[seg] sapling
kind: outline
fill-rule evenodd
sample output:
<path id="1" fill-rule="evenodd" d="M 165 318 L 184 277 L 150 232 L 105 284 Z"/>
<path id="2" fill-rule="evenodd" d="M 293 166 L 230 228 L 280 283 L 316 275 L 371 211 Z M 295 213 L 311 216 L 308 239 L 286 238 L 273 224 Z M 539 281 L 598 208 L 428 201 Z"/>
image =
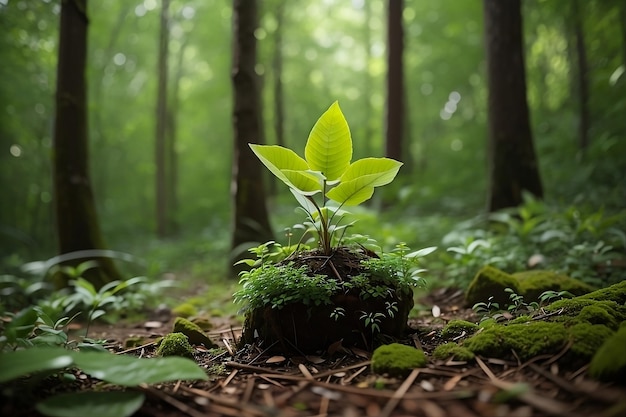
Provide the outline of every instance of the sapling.
<path id="1" fill-rule="evenodd" d="M 252 150 L 266 167 L 277 177 L 286 184 L 307 215 L 318 235 L 319 247 L 326 256 L 332 253 L 332 241 L 334 234 L 343 229 L 334 220 L 338 215 L 340 219 L 344 212 L 340 210 L 344 206 L 356 206 L 371 198 L 375 188 L 390 183 L 398 172 L 403 163 L 389 158 L 365 158 L 351 162 L 353 150 L 349 126 L 339 106 L 338 102 L 334 102 L 318 120 L 310 132 L 305 148 L 304 159 L 292 150 L 278 145 L 269 145 L 249 144 Z"/>

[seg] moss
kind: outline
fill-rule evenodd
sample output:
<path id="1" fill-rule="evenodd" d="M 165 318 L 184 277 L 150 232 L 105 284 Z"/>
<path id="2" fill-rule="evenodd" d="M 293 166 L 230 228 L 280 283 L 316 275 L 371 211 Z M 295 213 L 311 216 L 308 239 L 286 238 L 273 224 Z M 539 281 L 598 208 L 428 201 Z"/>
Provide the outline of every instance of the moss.
<path id="1" fill-rule="evenodd" d="M 525 360 L 544 353 L 552 353 L 563 347 L 567 341 L 569 336 L 563 324 L 537 321 L 523 324 L 511 324 L 507 326 L 500 325 L 488 327 L 465 341 L 462 345 L 476 354 L 494 357 L 507 357 L 513 350 L 521 359 Z"/>
<path id="2" fill-rule="evenodd" d="M 466 290 L 466 301 L 470 306 L 480 302 L 487 302 L 491 296 L 492 302 L 496 302 L 502 307 L 509 303 L 509 294 L 504 291 L 507 287 L 513 289 L 515 293 L 520 293 L 517 280 L 509 274 L 490 266 L 485 266 L 478 272 Z"/>
<path id="3" fill-rule="evenodd" d="M 474 333 L 478 330 L 479 326 L 476 324 L 468 321 L 462 320 L 451 320 L 443 329 L 441 333 L 441 337 L 445 339 L 451 339 L 460 336 L 465 332 L 465 335 L 470 335 Z"/>
<path id="4" fill-rule="evenodd" d="M 194 351 L 188 340 L 187 336 L 181 333 L 170 333 L 162 339 L 156 352 L 157 356 L 179 356 L 193 359 L 193 355 Z"/>
<path id="5" fill-rule="evenodd" d="M 174 323 L 173 332 L 178 332 L 183 334 L 187 336 L 190 343 L 198 345 L 202 344 L 208 348 L 212 348 L 217 346 L 209 338 L 199 326 L 184 318 L 179 317 L 176 318 Z"/>
<path id="6" fill-rule="evenodd" d="M 433 351 L 432 356 L 437 359 L 444 360 L 451 358 L 461 361 L 470 361 L 474 359 L 474 353 L 465 347 L 461 346 L 456 343 L 451 342 L 440 345 Z"/>
<path id="7" fill-rule="evenodd" d="M 553 271 L 541 270 L 534 270 L 516 273 L 512 275 L 519 283 L 519 294 L 524 296 L 525 300 L 529 302 L 538 300 L 540 295 L 546 291 L 567 291 L 576 296 L 578 296 L 592 292 L 594 288 L 583 282 L 563 274 L 559 274 Z"/>
<path id="8" fill-rule="evenodd" d="M 607 381 L 626 381 L 626 356 L 624 353 L 624 346 L 626 346 L 626 326 L 623 322 L 618 331 L 608 338 L 603 343 L 593 356 L 589 369 L 590 375 L 594 378 Z"/>
<path id="9" fill-rule="evenodd" d="M 140 336 L 132 336 L 125 339 L 124 344 L 124 348 L 128 349 L 140 346 L 145 343 L 145 338 L 144 338 Z"/>
<path id="10" fill-rule="evenodd" d="M 527 323 L 531 321 L 532 321 L 532 317 L 528 315 L 522 315 L 510 321 L 510 324 L 520 324 Z"/>
<path id="11" fill-rule="evenodd" d="M 196 307 L 192 304 L 187 302 L 179 305 L 173 308 L 172 311 L 173 314 L 178 317 L 188 318 L 194 316 L 198 314 L 198 311 Z"/>
<path id="12" fill-rule="evenodd" d="M 480 321 L 480 322 L 478 325 L 479 328 L 487 328 L 498 325 L 498 322 L 493 318 L 487 318 L 485 319 Z"/>
<path id="13" fill-rule="evenodd" d="M 199 327 L 204 331 L 205 331 L 209 330 L 213 328 L 213 323 L 208 317 L 202 316 L 204 317 L 197 317 L 191 320 L 191 321 Z"/>
<path id="14" fill-rule="evenodd" d="M 609 287 L 597 290 L 585 295 L 581 296 L 580 298 L 595 300 L 599 300 L 612 301 L 618 304 L 623 306 L 626 302 L 626 279 L 620 282 Z"/>
<path id="15" fill-rule="evenodd" d="M 386 373 L 392 376 L 397 376 L 401 377 L 406 376 L 410 373 L 412 369 L 422 367 L 426 365 L 427 359 L 423 351 L 409 346 L 396 343 L 386 345 L 382 345 L 373 351 L 371 362 L 372 371 L 376 373 Z"/>
<path id="16" fill-rule="evenodd" d="M 614 314 L 615 313 L 614 309 L 608 306 L 606 302 L 596 302 L 596 304 L 583 307 L 577 316 L 578 320 L 587 322 L 591 324 L 603 324 L 616 331 L 620 324 L 620 322 Z"/>
<path id="17" fill-rule="evenodd" d="M 567 299 L 556 301 L 545 308 L 546 311 L 551 312 L 563 310 L 560 320 L 564 321 L 587 322 L 594 324 L 604 324 L 615 330 L 622 321 L 626 320 L 626 306 L 620 305 L 614 301 L 610 300 L 603 301 L 585 298 L 582 296 L 571 299 Z"/>
<path id="18" fill-rule="evenodd" d="M 567 329 L 573 342 L 569 352 L 573 353 L 578 358 L 588 360 L 592 358 L 595 353 L 609 337 L 613 335 L 614 331 L 602 324 L 592 324 L 585 322 L 573 325 Z"/>

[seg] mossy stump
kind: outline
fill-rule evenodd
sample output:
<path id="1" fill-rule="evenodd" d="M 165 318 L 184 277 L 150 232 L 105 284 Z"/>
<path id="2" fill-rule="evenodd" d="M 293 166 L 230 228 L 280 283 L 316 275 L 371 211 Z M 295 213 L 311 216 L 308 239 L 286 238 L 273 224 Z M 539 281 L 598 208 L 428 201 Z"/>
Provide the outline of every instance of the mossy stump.
<path id="1" fill-rule="evenodd" d="M 331 304 L 314 306 L 297 303 L 288 304 L 279 310 L 268 306 L 251 310 L 247 313 L 243 328 L 242 343 L 251 343 L 262 341 L 262 348 L 272 351 L 311 353 L 328 349 L 330 345 L 340 341 L 344 347 L 354 346 L 370 351 L 382 337 L 401 338 L 404 334 L 407 324 L 408 315 L 413 306 L 413 294 L 411 290 L 403 293 L 394 290 L 394 297 L 361 299 L 358 294 L 338 294 L 331 297 Z M 373 329 L 371 323 L 367 326 L 364 315 L 382 313 L 384 317 L 379 317 L 378 329 Z M 387 303 L 395 302 L 398 309 L 391 317 L 387 312 Z M 344 309 L 344 314 L 335 320 L 332 315 L 336 308 Z"/>

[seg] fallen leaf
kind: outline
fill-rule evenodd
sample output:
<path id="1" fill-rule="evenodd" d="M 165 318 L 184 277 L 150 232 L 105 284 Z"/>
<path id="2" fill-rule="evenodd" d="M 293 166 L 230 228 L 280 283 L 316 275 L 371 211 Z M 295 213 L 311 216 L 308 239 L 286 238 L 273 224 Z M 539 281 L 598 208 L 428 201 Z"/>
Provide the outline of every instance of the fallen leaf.
<path id="1" fill-rule="evenodd" d="M 284 362 L 286 359 L 284 356 L 276 355 L 278 356 L 273 356 L 267 359 L 266 362 L 267 363 L 269 364 L 278 363 Z"/>

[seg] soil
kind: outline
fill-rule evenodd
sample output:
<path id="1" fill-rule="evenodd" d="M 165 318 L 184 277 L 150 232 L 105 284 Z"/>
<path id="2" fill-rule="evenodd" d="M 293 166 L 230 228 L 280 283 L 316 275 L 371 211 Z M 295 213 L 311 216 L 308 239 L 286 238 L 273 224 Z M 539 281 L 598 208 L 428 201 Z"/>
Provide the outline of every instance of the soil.
<path id="1" fill-rule="evenodd" d="M 428 367 L 415 369 L 405 379 L 373 374 L 370 369 L 370 353 L 356 348 L 346 349 L 339 345 L 317 355 L 304 356 L 267 354 L 255 346 L 236 347 L 242 331 L 236 318 L 212 318 L 215 327 L 207 333 L 224 350 L 220 353 L 196 346 L 195 360 L 210 373 L 210 381 L 174 383 L 140 387 L 148 397 L 136 417 L 203 416 L 218 416 L 258 417 L 267 416 L 385 416 L 464 417 L 588 416 L 609 417 L 626 416 L 626 384 L 600 383 L 587 376 L 587 366 L 570 368 L 558 360 L 567 350 L 521 362 L 512 355 L 510 360 L 482 357 L 470 362 L 430 360 Z M 450 289 L 434 290 L 426 297 L 416 300 L 420 305 L 430 307 L 419 317 L 410 319 L 407 337 L 402 342 L 423 349 L 428 356 L 439 343 L 439 331 L 449 320 L 458 318 L 476 321 L 473 311 L 463 305 L 463 293 Z M 107 348 L 114 352 L 148 357 L 154 354 L 157 338 L 171 331 L 173 320 L 158 320 L 131 326 L 97 325 L 90 330 L 91 337 L 107 339 Z M 71 386 L 41 385 L 35 395 L 41 398 L 61 390 L 102 389 L 102 383 L 77 371 L 77 379 Z M 0 414 L 9 416 L 35 416 L 31 401 L 27 406 L 7 403 L 0 406 Z M 135 335 L 145 337 L 143 345 L 130 349 L 123 348 L 125 340 Z"/>

